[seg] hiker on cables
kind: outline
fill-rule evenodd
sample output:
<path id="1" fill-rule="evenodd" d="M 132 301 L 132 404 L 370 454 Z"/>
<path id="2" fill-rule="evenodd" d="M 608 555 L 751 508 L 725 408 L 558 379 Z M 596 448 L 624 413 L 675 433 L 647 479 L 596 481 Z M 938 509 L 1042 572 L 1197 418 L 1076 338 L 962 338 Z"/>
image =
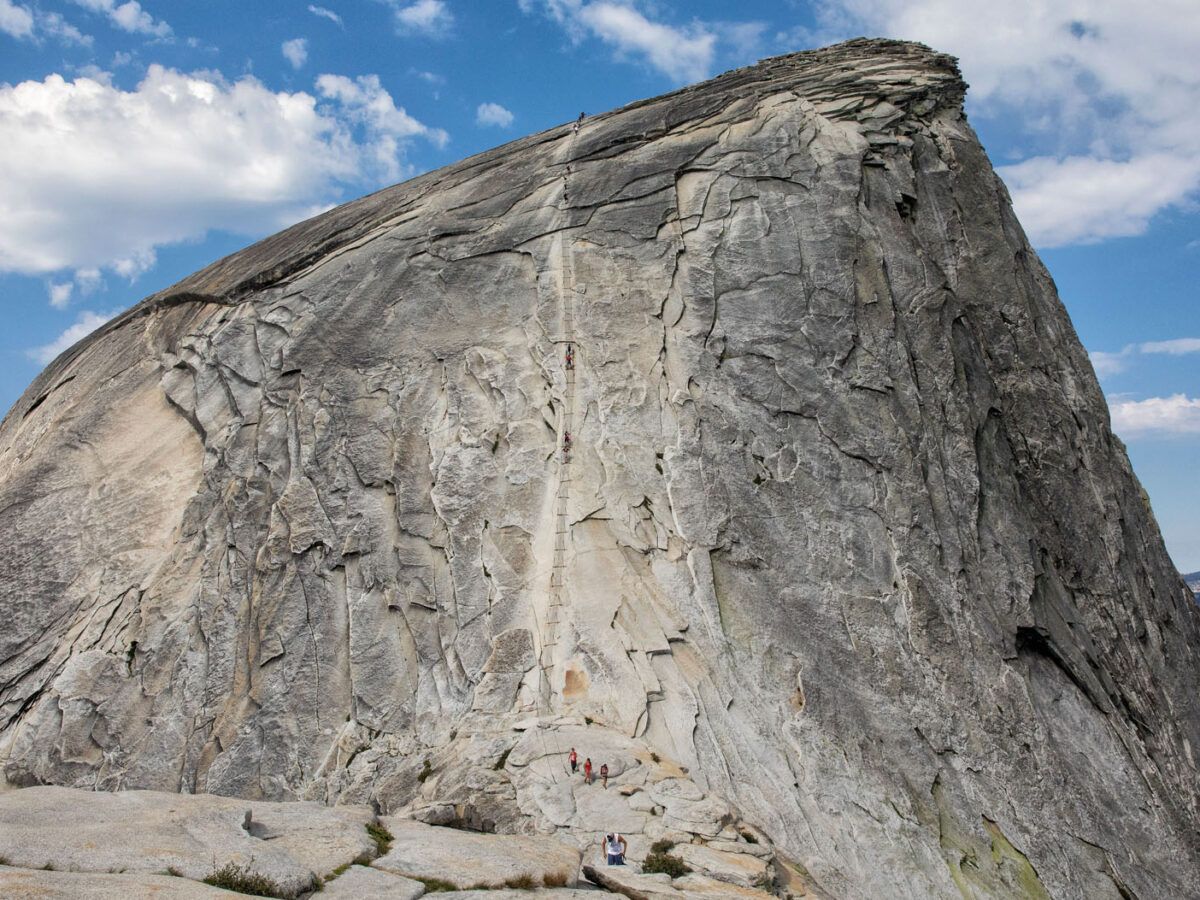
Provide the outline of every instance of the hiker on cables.
<path id="1" fill-rule="evenodd" d="M 565 366 L 567 370 L 572 370 L 574 367 L 574 358 L 572 345 L 568 344 L 565 353 Z"/>

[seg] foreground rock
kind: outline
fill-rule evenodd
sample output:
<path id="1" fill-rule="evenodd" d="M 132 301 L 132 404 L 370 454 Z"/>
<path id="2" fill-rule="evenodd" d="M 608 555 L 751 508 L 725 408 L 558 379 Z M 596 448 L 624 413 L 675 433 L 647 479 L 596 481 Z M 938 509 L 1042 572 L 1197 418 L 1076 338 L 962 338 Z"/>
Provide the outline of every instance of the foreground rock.
<path id="1" fill-rule="evenodd" d="M 686 898 L 721 900 L 768 900 L 776 895 L 759 889 L 742 886 L 695 873 L 673 878 L 665 874 L 644 874 L 625 866 L 584 866 L 584 874 L 587 879 L 613 893 L 620 894 L 633 900 L 680 900 Z"/>
<path id="2" fill-rule="evenodd" d="M 135 900 L 213 900 L 217 898 L 237 898 L 246 896 L 181 878 L 162 875 L 130 874 L 104 874 L 33 870 L 0 866 L 0 896 L 7 900 Z M 359 895 L 360 900 L 365 900 L 365 895 Z"/>
<path id="3" fill-rule="evenodd" d="M 345 803 L 491 831 L 553 836 L 590 853 L 605 830 L 627 831 L 640 854 L 657 838 L 715 848 L 755 825 L 813 886 L 839 898 L 1054 897 L 1058 900 L 1199 897 L 1200 612 L 1171 564 L 1081 344 L 961 108 L 965 88 L 953 59 L 908 43 L 858 41 L 775 60 L 511 144 L 320 215 L 204 269 L 117 318 L 50 364 L 0 426 L 0 757 L 10 783 L 144 788 Z M 617 771 L 607 793 L 572 781 L 562 765 L 570 746 Z M 278 873 L 295 885 L 320 867 L 258 841 Z"/>
<path id="4" fill-rule="evenodd" d="M 365 827 L 375 819 L 370 810 L 350 807 L 327 808 L 315 803 L 273 803 L 203 795 L 181 795 L 147 791 L 96 793 L 49 786 L 0 793 L 0 858 L 10 865 L 30 869 L 50 868 L 82 873 L 174 873 L 197 882 L 230 863 L 271 879 L 285 894 L 297 894 L 315 887 L 317 880 L 340 866 L 374 854 L 376 848 Z"/>
<path id="5" fill-rule="evenodd" d="M 574 886 L 580 865 L 580 854 L 576 849 L 554 838 L 507 835 L 486 835 L 435 827 L 404 819 L 386 819 L 385 823 L 393 836 L 391 851 L 371 864 L 376 868 L 413 878 L 441 878 L 465 889 L 479 885 L 498 887 L 513 879 L 528 878 L 536 885 L 544 884 L 548 878 L 560 886 Z"/>
<path id="6" fill-rule="evenodd" d="M 368 866 L 354 865 L 334 878 L 326 881 L 320 893 L 321 900 L 403 900 L 416 900 L 427 892 L 423 883 Z"/>

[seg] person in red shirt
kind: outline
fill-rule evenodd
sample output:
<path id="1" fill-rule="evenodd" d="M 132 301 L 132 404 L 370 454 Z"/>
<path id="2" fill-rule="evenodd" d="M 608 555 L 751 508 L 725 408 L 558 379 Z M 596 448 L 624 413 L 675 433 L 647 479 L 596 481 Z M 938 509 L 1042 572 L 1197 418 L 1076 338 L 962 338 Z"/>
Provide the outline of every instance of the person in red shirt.
<path id="1" fill-rule="evenodd" d="M 592 763 L 590 758 L 586 758 L 584 765 L 584 778 L 585 784 L 590 784 L 592 781 Z"/>
<path id="2" fill-rule="evenodd" d="M 576 750 L 572 746 L 569 756 L 569 762 L 572 774 L 576 773 L 578 762 Z"/>

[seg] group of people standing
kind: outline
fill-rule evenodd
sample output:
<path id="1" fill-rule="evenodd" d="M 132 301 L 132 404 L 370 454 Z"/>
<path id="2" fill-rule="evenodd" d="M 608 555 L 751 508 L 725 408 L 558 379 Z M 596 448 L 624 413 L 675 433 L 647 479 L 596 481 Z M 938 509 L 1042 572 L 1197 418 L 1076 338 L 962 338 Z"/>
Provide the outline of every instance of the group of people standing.
<path id="1" fill-rule="evenodd" d="M 585 758 L 583 766 L 584 784 L 591 784 L 595 780 L 596 774 L 590 757 Z M 578 773 L 578 754 L 573 746 L 570 751 L 568 759 L 572 774 Z M 607 783 L 609 774 L 608 765 L 605 763 L 600 766 L 598 774 L 602 782 L 603 787 L 607 790 Z"/>
<path id="2" fill-rule="evenodd" d="M 624 859 L 627 848 L 627 840 L 618 833 L 608 833 L 602 838 L 601 843 L 608 865 L 624 865 Z M 597 774 L 590 757 L 586 757 L 583 764 L 584 784 L 592 784 Z M 576 749 L 572 746 L 568 756 L 568 760 L 572 774 L 577 774 L 579 769 L 578 755 Z M 607 784 L 609 772 L 607 763 L 600 765 L 598 774 L 604 788 L 607 789 Z"/>

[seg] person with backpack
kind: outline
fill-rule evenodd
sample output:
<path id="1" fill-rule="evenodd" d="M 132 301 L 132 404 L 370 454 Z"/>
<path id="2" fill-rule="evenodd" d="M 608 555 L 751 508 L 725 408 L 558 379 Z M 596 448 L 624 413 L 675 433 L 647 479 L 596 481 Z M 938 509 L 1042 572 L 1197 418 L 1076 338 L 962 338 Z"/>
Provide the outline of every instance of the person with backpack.
<path id="1" fill-rule="evenodd" d="M 600 775 L 604 789 L 607 789 L 608 771 L 608 767 L 606 763 L 601 765 L 600 770 Z"/>

